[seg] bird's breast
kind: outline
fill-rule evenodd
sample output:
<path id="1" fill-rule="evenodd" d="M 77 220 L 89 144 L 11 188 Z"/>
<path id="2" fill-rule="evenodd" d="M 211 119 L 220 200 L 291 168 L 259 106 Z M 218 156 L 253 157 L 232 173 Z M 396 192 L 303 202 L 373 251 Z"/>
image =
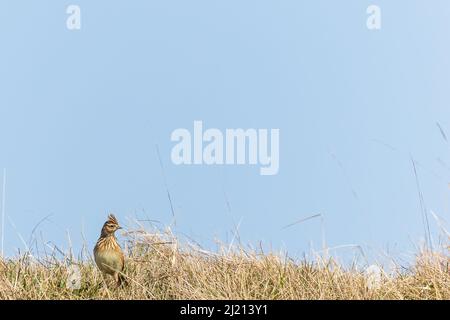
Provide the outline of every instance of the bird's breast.
<path id="1" fill-rule="evenodd" d="M 99 250 L 96 255 L 95 260 L 98 266 L 102 271 L 107 272 L 115 272 L 122 271 L 124 266 L 123 263 L 123 258 L 122 253 L 114 250 L 106 249 L 108 250 Z"/>

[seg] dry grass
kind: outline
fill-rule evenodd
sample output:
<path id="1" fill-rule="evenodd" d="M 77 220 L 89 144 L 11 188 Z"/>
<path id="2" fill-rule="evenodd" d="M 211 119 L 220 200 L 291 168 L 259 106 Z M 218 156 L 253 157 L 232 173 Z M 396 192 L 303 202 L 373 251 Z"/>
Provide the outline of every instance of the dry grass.
<path id="1" fill-rule="evenodd" d="M 0 262 L 0 299 L 450 299 L 450 274 L 448 257 L 441 255 L 420 255 L 414 267 L 389 275 L 383 275 L 380 282 L 372 289 L 368 289 L 368 278 L 364 273 L 353 268 L 345 269 L 330 259 L 325 262 L 295 262 L 288 258 L 270 254 L 262 254 L 236 249 L 231 252 L 225 247 L 217 253 L 206 252 L 188 244 L 181 246 L 174 237 L 166 233 L 149 234 L 144 232 L 128 233 L 127 247 L 128 255 L 126 273 L 129 285 L 124 288 L 114 288 L 109 280 L 106 285 L 97 269 L 91 261 L 77 263 L 72 257 L 58 258 L 52 255 L 37 260 L 29 256 L 24 256 Z M 70 265 L 79 267 L 81 275 L 81 287 L 75 290 L 68 288 L 68 270 Z"/>

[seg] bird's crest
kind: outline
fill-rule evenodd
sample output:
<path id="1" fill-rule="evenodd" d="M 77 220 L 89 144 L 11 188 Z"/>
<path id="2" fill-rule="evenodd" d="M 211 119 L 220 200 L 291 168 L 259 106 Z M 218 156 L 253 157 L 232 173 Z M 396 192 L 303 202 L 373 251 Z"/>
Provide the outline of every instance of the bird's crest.
<path id="1" fill-rule="evenodd" d="M 107 223 L 112 223 L 118 225 L 118 221 L 114 214 L 109 214 L 108 217 Z"/>

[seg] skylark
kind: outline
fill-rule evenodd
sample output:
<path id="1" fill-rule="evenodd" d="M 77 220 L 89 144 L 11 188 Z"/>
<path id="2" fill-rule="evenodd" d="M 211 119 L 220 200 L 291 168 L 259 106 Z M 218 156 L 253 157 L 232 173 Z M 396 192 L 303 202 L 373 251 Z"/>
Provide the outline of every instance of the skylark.
<path id="1" fill-rule="evenodd" d="M 107 221 L 104 224 L 102 228 L 100 237 L 98 240 L 94 249 L 94 255 L 95 261 L 98 267 L 104 275 L 111 275 L 119 286 L 124 283 L 124 278 L 122 272 L 124 268 L 124 256 L 121 248 L 115 236 L 115 231 L 121 228 L 116 218 L 113 214 L 110 214 Z"/>

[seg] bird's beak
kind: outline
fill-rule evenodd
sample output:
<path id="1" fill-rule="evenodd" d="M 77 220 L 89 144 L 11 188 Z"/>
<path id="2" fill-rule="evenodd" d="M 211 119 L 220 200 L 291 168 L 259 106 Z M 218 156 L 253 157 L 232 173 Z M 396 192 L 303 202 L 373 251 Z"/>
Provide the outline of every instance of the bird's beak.
<path id="1" fill-rule="evenodd" d="M 119 229 L 123 229 L 123 227 L 119 226 L 117 227 L 118 231 Z"/>

